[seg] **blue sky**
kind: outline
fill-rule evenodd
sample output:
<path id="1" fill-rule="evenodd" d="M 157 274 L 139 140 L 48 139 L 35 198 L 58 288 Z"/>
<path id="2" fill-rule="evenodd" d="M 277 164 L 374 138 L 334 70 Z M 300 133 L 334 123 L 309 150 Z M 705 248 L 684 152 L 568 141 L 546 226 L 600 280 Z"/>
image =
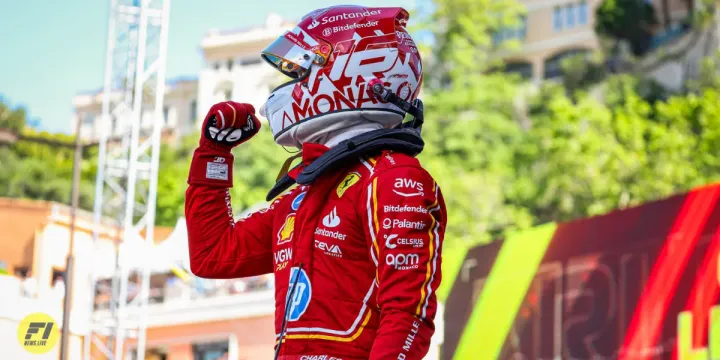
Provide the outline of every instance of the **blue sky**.
<path id="1" fill-rule="evenodd" d="M 40 1 L 0 1 L 0 13 L 5 14 L 0 22 L 0 96 L 13 105 L 27 106 L 31 119 L 40 120 L 39 128 L 50 131 L 69 132 L 72 113 L 72 97 L 81 91 L 102 88 L 109 1 L 100 0 Z M 170 28 L 168 50 L 167 77 L 196 76 L 202 64 L 199 44 L 204 34 L 211 28 L 228 29 L 262 24 L 270 11 L 289 19 L 297 19 L 313 9 L 338 4 L 338 1 L 320 0 L 307 1 L 287 0 L 263 1 L 231 0 L 174 0 L 171 5 Z M 369 6 L 391 6 L 389 2 L 381 0 L 365 0 L 351 2 Z M 406 7 L 409 11 L 416 0 L 394 0 L 391 5 Z"/>

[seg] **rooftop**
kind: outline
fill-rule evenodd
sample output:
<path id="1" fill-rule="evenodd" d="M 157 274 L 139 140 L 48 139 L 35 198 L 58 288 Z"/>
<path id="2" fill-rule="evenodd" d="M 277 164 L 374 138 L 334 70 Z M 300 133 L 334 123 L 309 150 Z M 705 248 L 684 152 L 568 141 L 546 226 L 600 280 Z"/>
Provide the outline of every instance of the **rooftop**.
<path id="1" fill-rule="evenodd" d="M 198 80 L 198 76 L 194 75 L 183 75 L 177 77 L 166 79 L 166 91 L 171 91 L 175 88 L 185 85 L 196 85 Z M 81 98 L 94 97 L 102 94 L 104 87 L 88 90 L 83 90 L 78 92 L 75 97 L 75 104 L 76 106 L 84 104 L 84 101 L 77 101 Z"/>
<path id="2" fill-rule="evenodd" d="M 295 26 L 296 22 L 287 20 L 274 13 L 270 13 L 266 18 L 265 23 L 261 25 L 248 26 L 226 30 L 212 29 L 207 32 L 201 43 L 201 48 L 209 48 L 229 45 L 238 43 L 253 42 L 266 39 L 271 39 L 277 36 L 286 30 L 289 30 Z"/>

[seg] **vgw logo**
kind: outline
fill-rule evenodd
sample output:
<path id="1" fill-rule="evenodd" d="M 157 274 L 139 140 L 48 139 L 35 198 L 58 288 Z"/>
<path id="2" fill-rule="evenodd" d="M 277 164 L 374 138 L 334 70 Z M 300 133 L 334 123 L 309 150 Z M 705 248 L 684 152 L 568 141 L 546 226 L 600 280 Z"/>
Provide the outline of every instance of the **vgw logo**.
<path id="1" fill-rule="evenodd" d="M 20 322 L 17 333 L 17 337 L 20 344 L 26 351 L 35 354 L 43 354 L 52 350 L 58 341 L 59 333 L 56 322 L 49 315 L 42 313 L 34 313 L 27 316 Z"/>

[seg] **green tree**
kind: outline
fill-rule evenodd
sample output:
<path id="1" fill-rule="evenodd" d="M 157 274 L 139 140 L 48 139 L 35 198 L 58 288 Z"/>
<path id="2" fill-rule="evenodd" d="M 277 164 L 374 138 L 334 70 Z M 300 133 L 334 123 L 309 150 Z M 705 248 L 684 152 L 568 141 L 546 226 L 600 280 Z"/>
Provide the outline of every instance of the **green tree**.
<path id="1" fill-rule="evenodd" d="M 497 49 L 491 35 L 503 29 L 517 26 L 525 9 L 515 1 L 483 0 L 437 0 L 427 28 L 431 31 L 434 44 L 421 47 L 433 49 L 431 53 L 425 55 L 425 87 L 422 95 L 426 110 L 426 122 L 422 132 L 427 145 L 420 157 L 442 189 L 448 209 L 449 224 L 447 228 L 446 247 L 489 240 L 497 229 L 508 229 L 530 225 L 530 216 L 525 210 L 514 206 L 507 206 L 505 197 L 509 185 L 515 177 L 511 164 L 514 144 L 521 138 L 524 127 L 530 124 L 515 119 L 517 93 L 522 90 L 519 77 L 488 71 L 500 63 L 495 51 L 506 50 L 514 44 L 504 43 Z"/>
<path id="2" fill-rule="evenodd" d="M 0 97 L 0 130 L 4 129 L 9 130 L 14 133 L 18 133 L 22 131 L 26 124 L 27 112 L 24 107 L 17 107 L 11 108 L 11 106 Z"/>
<path id="3" fill-rule="evenodd" d="M 648 2 L 641 0 L 604 0 L 596 10 L 595 23 L 595 29 L 598 35 L 608 37 L 618 41 L 628 41 L 635 56 L 641 56 L 648 51 L 650 47 L 650 42 L 653 32 L 652 27 L 658 24 L 654 8 Z"/>

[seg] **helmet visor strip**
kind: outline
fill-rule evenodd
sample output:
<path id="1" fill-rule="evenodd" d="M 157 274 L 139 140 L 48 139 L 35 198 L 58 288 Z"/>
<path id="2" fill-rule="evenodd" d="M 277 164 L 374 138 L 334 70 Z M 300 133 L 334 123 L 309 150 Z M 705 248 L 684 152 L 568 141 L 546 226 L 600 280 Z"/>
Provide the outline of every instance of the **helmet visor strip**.
<path id="1" fill-rule="evenodd" d="M 287 35 L 280 36 L 261 53 L 262 58 L 284 74 L 294 79 L 301 78 L 310 68 L 317 55 L 310 49 L 305 49 L 285 36 Z"/>

